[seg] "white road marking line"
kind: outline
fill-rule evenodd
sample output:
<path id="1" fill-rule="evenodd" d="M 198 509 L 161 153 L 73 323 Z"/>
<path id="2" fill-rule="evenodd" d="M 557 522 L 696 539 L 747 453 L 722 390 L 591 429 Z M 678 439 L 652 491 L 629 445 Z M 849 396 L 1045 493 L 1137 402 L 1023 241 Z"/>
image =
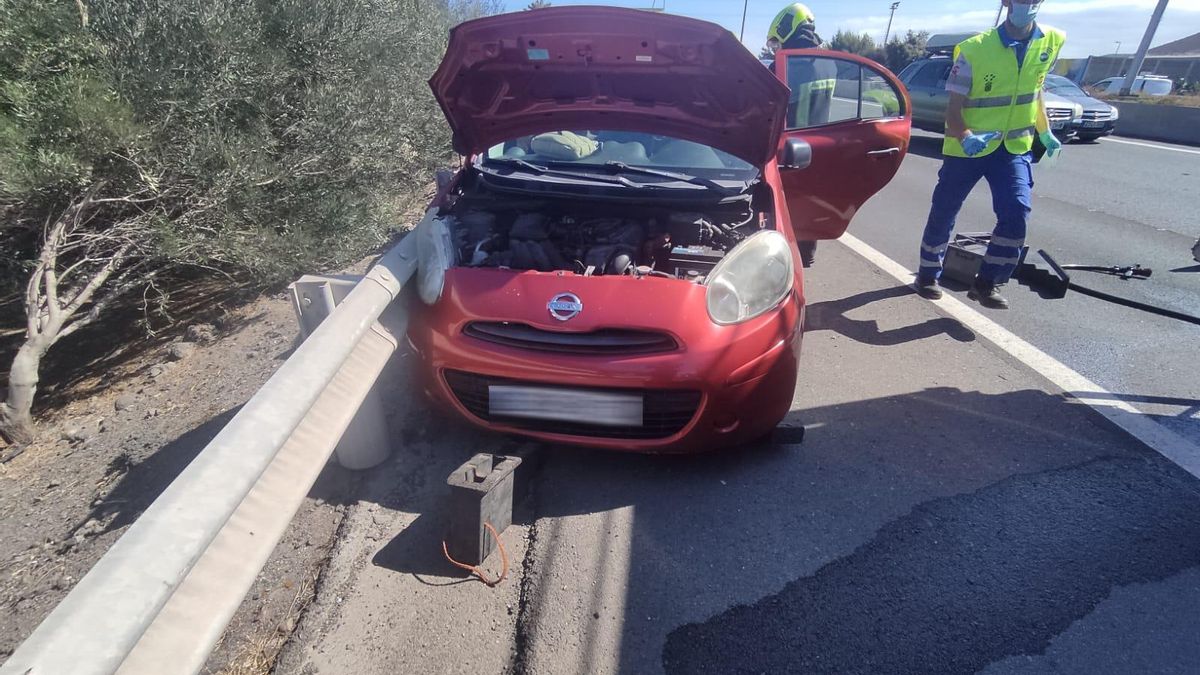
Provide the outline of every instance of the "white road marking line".
<path id="1" fill-rule="evenodd" d="M 934 303 L 945 313 L 1040 374 L 1075 399 L 1090 407 L 1147 446 L 1156 451 L 1194 476 L 1200 479 L 1200 447 L 1166 428 L 1114 395 L 947 293 Z M 839 241 L 901 283 L 910 284 L 914 278 L 913 272 L 852 235 L 844 234 Z"/>
<path id="2" fill-rule="evenodd" d="M 1109 142 L 1153 148 L 1163 150 L 1194 154 L 1200 155 L 1200 150 L 1195 150 L 1161 145 L 1143 142 L 1120 139 L 1109 137 L 1102 137 L 1101 140 L 1105 142 Z"/>

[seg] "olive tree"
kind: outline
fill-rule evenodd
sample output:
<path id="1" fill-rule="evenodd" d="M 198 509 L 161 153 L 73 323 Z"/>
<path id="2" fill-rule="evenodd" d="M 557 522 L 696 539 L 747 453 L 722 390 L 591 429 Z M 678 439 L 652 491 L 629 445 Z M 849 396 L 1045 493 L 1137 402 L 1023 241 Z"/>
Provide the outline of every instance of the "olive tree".
<path id="1" fill-rule="evenodd" d="M 448 29 L 456 22 L 497 11 L 496 0 L 225 0 L 78 0 L 74 3 L 0 0 L 0 255 L 0 290 L 20 290 L 25 310 L 25 337 L 9 369 L 7 395 L 0 407 L 0 433 L 21 443 L 29 439 L 41 360 L 52 346 L 103 316 L 108 307 L 169 273 L 175 279 L 219 271 L 252 286 L 278 283 L 298 273 L 343 264 L 385 241 L 411 196 L 423 190 L 433 170 L 451 157 L 449 134 L 426 83 L 441 57 Z"/>

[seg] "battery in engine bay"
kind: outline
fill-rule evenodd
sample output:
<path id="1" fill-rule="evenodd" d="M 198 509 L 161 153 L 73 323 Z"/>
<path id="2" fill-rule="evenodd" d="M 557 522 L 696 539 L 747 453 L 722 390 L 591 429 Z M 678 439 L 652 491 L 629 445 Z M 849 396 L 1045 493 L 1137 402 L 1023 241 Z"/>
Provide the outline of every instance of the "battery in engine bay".
<path id="1" fill-rule="evenodd" d="M 687 278 L 690 271 L 694 271 L 701 276 L 707 276 L 715 266 L 725 255 L 724 251 L 707 246 L 699 245 L 692 245 L 688 246 L 677 246 L 672 248 L 668 259 L 670 272 L 678 278 Z"/>

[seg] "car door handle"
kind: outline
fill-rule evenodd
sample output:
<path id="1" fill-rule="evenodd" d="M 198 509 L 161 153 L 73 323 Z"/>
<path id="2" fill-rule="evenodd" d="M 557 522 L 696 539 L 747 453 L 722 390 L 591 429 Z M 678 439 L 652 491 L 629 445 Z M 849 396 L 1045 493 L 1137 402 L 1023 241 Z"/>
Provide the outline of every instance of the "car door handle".
<path id="1" fill-rule="evenodd" d="M 868 157 L 881 157 L 888 156 L 900 153 L 900 148 L 895 147 L 869 151 L 866 153 Z"/>

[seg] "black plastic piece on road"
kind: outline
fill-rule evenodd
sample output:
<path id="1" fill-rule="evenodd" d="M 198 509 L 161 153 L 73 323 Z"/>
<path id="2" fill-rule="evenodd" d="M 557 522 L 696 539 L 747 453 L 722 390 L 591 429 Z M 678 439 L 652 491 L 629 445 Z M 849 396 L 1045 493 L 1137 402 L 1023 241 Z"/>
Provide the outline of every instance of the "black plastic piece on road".
<path id="1" fill-rule="evenodd" d="M 1071 282 L 1068 287 L 1081 293 L 1120 305 L 1166 317 L 1200 325 L 1200 317 L 1148 304 L 1096 290 Z"/>
<path id="2" fill-rule="evenodd" d="M 1039 248 L 1038 253 L 1045 261 L 1051 269 L 1045 269 L 1040 263 L 1026 261 L 1018 266 L 1017 278 L 1043 293 L 1046 298 L 1063 298 L 1068 288 L 1090 296 L 1120 305 L 1174 319 L 1200 325 L 1200 317 L 1118 296 L 1084 286 L 1070 280 L 1067 269 L 1089 271 L 1096 271 L 1118 275 L 1128 278 L 1134 277 L 1145 278 L 1149 277 L 1152 270 L 1137 265 L 1130 267 L 1110 267 L 1079 265 L 1060 265 L 1050 254 Z"/>
<path id="3" fill-rule="evenodd" d="M 1152 276 L 1152 269 L 1148 268 L 1143 268 L 1139 263 L 1131 266 L 1108 266 L 1077 264 L 1065 264 L 1060 267 L 1067 270 L 1094 272 L 1117 276 L 1127 279 L 1135 278 L 1146 279 Z"/>
<path id="4" fill-rule="evenodd" d="M 1070 285 L 1070 276 L 1046 250 L 1038 249 L 1038 255 L 1045 260 L 1046 266 L 1036 261 L 1025 261 L 1018 265 L 1016 276 L 1022 281 L 1039 290 L 1049 299 L 1059 299 L 1064 297 Z"/>

